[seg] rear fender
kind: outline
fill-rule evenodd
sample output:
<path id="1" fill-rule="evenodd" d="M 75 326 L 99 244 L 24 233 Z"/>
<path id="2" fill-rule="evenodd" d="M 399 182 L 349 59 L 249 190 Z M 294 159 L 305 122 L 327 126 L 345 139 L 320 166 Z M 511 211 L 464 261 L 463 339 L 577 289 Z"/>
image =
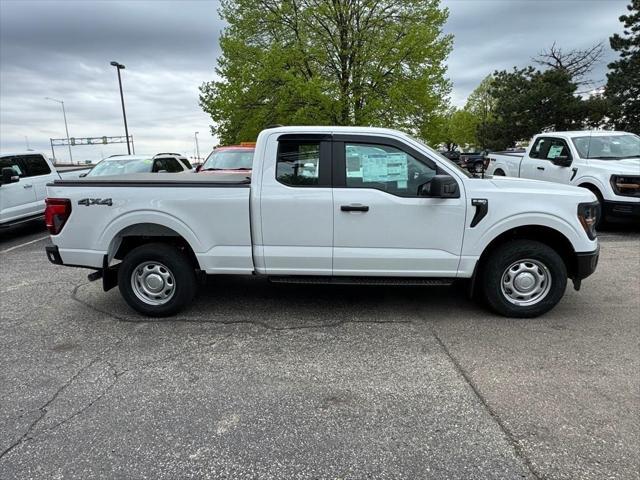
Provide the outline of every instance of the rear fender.
<path id="1" fill-rule="evenodd" d="M 110 222 L 98 239 L 96 249 L 108 252 L 108 263 L 112 260 L 115 253 L 122 239 L 120 235 L 126 228 L 147 224 L 151 226 L 157 226 L 164 227 L 173 231 L 184 239 L 195 253 L 203 251 L 203 248 L 194 231 L 183 222 L 177 218 L 163 212 L 151 211 L 136 211 L 119 217 Z M 153 236 L 155 232 L 152 227 L 148 232 L 136 232 L 139 234 Z"/>

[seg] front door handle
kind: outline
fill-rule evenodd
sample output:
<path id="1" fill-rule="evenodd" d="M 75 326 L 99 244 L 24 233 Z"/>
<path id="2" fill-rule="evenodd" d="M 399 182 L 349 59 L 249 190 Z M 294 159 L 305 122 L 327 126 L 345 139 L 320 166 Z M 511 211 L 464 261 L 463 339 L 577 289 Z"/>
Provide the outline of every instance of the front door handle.
<path id="1" fill-rule="evenodd" d="M 543 167 L 538 166 L 537 169 L 538 170 L 544 171 L 546 169 Z"/>
<path id="2" fill-rule="evenodd" d="M 34 186 L 31 184 L 27 184 L 23 185 L 23 188 L 28 189 L 26 188 L 31 188 Z"/>
<path id="3" fill-rule="evenodd" d="M 369 206 L 357 204 L 353 204 L 351 205 L 343 205 L 340 207 L 341 211 L 348 212 L 368 212 L 369 210 Z"/>

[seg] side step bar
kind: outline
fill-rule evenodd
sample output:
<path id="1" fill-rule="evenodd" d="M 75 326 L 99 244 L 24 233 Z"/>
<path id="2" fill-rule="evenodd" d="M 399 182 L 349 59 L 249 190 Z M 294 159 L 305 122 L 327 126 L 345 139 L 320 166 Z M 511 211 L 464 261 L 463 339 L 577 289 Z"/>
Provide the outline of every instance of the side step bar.
<path id="1" fill-rule="evenodd" d="M 420 286 L 447 286 L 452 284 L 456 280 L 451 278 L 435 278 L 413 277 L 371 277 L 329 276 L 270 276 L 269 281 L 276 283 L 316 284 L 358 285 L 392 285 L 409 286 L 413 285 Z"/>

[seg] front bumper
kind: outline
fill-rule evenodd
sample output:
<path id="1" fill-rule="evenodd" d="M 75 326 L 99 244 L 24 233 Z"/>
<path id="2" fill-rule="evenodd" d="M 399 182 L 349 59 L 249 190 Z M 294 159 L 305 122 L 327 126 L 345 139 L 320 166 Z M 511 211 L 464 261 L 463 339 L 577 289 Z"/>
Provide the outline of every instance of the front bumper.
<path id="1" fill-rule="evenodd" d="M 599 244 L 593 252 L 576 253 L 576 262 L 574 275 L 573 277 L 574 283 L 590 276 L 596 269 L 598 263 L 600 247 Z"/>
<path id="2" fill-rule="evenodd" d="M 640 202 L 633 202 L 615 201 L 605 200 L 603 203 L 603 212 L 605 220 L 614 221 L 640 221 Z"/>

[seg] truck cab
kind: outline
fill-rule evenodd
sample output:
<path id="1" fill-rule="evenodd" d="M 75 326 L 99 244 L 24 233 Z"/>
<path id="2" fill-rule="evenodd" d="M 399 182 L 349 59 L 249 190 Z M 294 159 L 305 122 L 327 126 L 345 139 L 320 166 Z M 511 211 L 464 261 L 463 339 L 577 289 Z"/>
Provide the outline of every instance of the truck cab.
<path id="1" fill-rule="evenodd" d="M 0 155 L 0 170 L 2 174 L 2 180 L 0 180 L 0 228 L 4 228 L 24 222 L 43 217 L 47 183 L 61 178 L 45 154 L 29 151 L 28 152 L 8 153 Z"/>
<path id="2" fill-rule="evenodd" d="M 565 184 L 586 188 L 595 194 L 599 201 L 601 214 L 598 219 L 598 225 L 603 221 L 640 221 L 640 136 L 631 133 L 615 131 L 574 131 L 570 132 L 549 132 L 536 135 L 524 153 L 498 152 L 489 155 L 489 165 L 487 173 L 500 176 L 512 176 Z"/>

